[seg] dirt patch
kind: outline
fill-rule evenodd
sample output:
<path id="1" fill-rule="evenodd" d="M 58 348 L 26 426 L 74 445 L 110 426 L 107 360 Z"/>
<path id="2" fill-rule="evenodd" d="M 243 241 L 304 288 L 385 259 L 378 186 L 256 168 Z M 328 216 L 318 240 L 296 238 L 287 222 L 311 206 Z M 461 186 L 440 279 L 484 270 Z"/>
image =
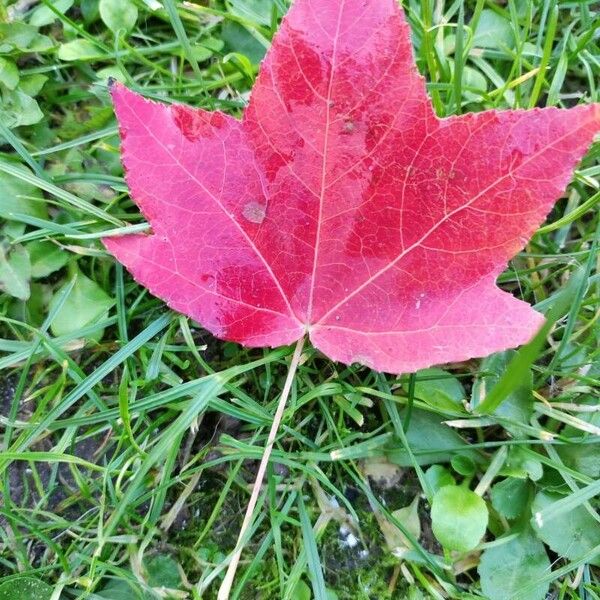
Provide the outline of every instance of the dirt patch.
<path id="1" fill-rule="evenodd" d="M 68 464 L 60 463 L 13 461 L 7 468 L 8 490 L 5 498 L 0 493 L 0 501 L 5 506 L 10 506 L 19 509 L 52 511 L 69 520 L 76 519 L 82 511 L 90 508 L 90 501 L 82 498 L 73 473 Z M 99 436 L 85 438 L 67 452 L 90 462 L 97 461 L 97 453 L 105 441 Z M 16 378 L 6 378 L 0 385 L 0 415 L 8 420 L 14 402 L 17 382 Z M 16 412 L 16 422 L 28 423 L 36 409 L 36 401 L 26 402 L 21 401 Z M 52 450 L 53 442 L 48 436 L 31 446 L 28 450 L 41 452 Z M 0 517 L 0 522 L 5 526 L 6 518 Z M 96 475 L 87 473 L 86 478 Z"/>

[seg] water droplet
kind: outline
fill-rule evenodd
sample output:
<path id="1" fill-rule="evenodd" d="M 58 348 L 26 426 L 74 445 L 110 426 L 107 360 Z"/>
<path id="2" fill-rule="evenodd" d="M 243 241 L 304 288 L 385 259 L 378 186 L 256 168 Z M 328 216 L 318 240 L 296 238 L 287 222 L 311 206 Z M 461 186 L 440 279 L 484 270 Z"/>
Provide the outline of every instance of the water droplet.
<path id="1" fill-rule="evenodd" d="M 343 135 L 344 134 L 350 134 L 354 132 L 356 128 L 354 121 L 353 121 L 349 119 L 345 121 L 342 130 Z"/>
<path id="2" fill-rule="evenodd" d="M 253 223 L 257 224 L 261 224 L 264 220 L 266 216 L 266 206 L 256 201 L 249 201 L 244 207 L 242 213 L 245 219 Z"/>

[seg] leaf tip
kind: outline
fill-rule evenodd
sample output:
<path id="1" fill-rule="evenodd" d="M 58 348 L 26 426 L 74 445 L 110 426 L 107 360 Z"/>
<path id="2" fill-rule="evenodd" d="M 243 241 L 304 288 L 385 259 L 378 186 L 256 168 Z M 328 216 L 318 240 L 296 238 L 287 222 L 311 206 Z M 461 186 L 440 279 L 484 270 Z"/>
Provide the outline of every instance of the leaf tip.
<path id="1" fill-rule="evenodd" d="M 113 104 L 117 104 L 121 99 L 126 99 L 131 97 L 137 95 L 124 85 L 113 77 L 109 77 L 107 80 L 107 87 L 112 100 Z"/>

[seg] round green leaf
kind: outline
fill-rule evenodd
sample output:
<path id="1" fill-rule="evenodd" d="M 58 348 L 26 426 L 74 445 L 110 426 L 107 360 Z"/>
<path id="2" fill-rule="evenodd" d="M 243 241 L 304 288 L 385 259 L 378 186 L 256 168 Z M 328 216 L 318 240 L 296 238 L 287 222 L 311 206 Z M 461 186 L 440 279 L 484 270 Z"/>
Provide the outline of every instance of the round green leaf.
<path id="1" fill-rule="evenodd" d="M 204 62 L 213 56 L 216 52 L 220 52 L 224 45 L 224 41 L 220 39 L 211 37 L 200 41 L 192 47 L 192 54 L 198 63 Z"/>
<path id="2" fill-rule="evenodd" d="M 557 447 L 557 451 L 561 458 L 567 466 L 594 479 L 600 479 L 600 444 L 579 444 L 575 443 Z M 591 411 L 586 413 L 582 413 L 578 415 L 579 418 L 593 426 L 600 427 L 600 411 Z M 586 399 L 582 398 L 577 401 L 581 404 L 585 404 L 589 406 L 593 406 L 597 405 L 597 397 L 590 395 Z M 575 427 L 567 426 L 563 431 L 564 435 L 576 437 L 579 433 Z M 590 377 L 597 375 L 596 371 L 600 371 L 600 363 L 597 367 L 592 360 L 591 368 L 586 375 Z"/>
<path id="3" fill-rule="evenodd" d="M 479 48 L 488 48 L 501 49 L 505 47 L 512 48 L 515 42 L 514 34 L 509 20 L 491 9 L 484 9 L 481 13 L 475 34 L 473 40 L 473 46 Z"/>
<path id="4" fill-rule="evenodd" d="M 529 477 L 532 481 L 538 481 L 544 474 L 543 468 L 541 462 L 525 453 L 519 446 L 514 446 L 509 449 L 508 456 L 499 474 L 503 476 L 521 478 L 525 478 Z"/>
<path id="5" fill-rule="evenodd" d="M 459 486 L 448 485 L 441 488 L 437 491 L 433 499 L 431 511 L 432 526 L 433 532 L 438 540 L 446 549 L 466 552 L 476 548 L 485 533 L 488 521 L 488 509 L 482 498 L 470 490 Z"/>
<path id="6" fill-rule="evenodd" d="M 20 577 L 0 584 L 0 600 L 50 600 L 53 591 L 50 586 L 38 579 L 27 577 Z"/>
<path id="7" fill-rule="evenodd" d="M 32 26 L 39 27 L 48 25 L 59 19 L 58 15 L 47 6 L 43 4 L 41 4 L 34 10 L 29 21 Z M 74 2 L 73 0 L 53 0 L 53 7 L 61 13 L 65 13 L 70 9 Z"/>
<path id="8" fill-rule="evenodd" d="M 80 0 L 80 9 L 84 20 L 87 25 L 93 22 L 98 19 L 99 15 L 99 0 Z"/>
<path id="9" fill-rule="evenodd" d="M 457 455 L 451 458 L 451 465 L 454 470 L 458 473 L 466 477 L 472 477 L 476 470 L 476 466 L 473 460 L 469 456 L 463 455 Z"/>
<path id="10" fill-rule="evenodd" d="M 48 50 L 53 47 L 53 43 L 51 39 L 46 36 L 39 34 L 36 27 L 24 23 L 16 22 L 11 22 L 7 23 L 0 23 L 0 53 L 4 54 L 15 51 L 28 52 L 43 52 Z"/>
<path id="11" fill-rule="evenodd" d="M 456 483 L 454 478 L 450 472 L 446 468 L 441 465 L 432 465 L 425 471 L 425 476 L 434 494 L 441 488 L 448 485 L 453 485 Z"/>
<path id="12" fill-rule="evenodd" d="M 24 301 L 30 298 L 30 289 L 31 267 L 29 255 L 26 249 L 22 246 L 16 246 L 7 254 L 0 246 L 0 289 L 11 296 Z"/>
<path id="13" fill-rule="evenodd" d="M 477 407 L 496 385 L 517 353 L 513 350 L 498 352 L 484 359 L 481 365 L 481 374 L 475 381 L 472 389 L 471 402 L 473 407 Z M 516 422 L 527 424 L 533 412 L 533 396 L 532 392 L 533 378 L 530 370 L 524 376 L 520 386 L 516 387 L 504 400 L 500 406 L 493 413 Z M 523 438 L 523 430 L 517 425 L 508 424 L 504 427 L 514 436 Z"/>
<path id="14" fill-rule="evenodd" d="M 137 7 L 129 0 L 100 0 L 99 6 L 99 10 L 101 18 L 108 28 L 112 30 L 115 34 L 123 30 L 128 32 L 135 26 L 138 15 Z"/>
<path id="15" fill-rule="evenodd" d="M 20 75 L 17 67 L 14 62 L 6 58 L 0 57 L 0 83 L 10 90 L 15 89 L 19 82 Z"/>
<path id="16" fill-rule="evenodd" d="M 0 171 L 0 190 L 2 190 L 2 195 L 0 203 L 0 218 L 10 220 L 12 214 L 22 214 L 43 219 L 47 218 L 47 210 L 40 189 L 33 185 L 13 175 Z M 18 169 L 23 172 L 23 177 L 31 176 L 31 171 L 19 164 L 14 163 L 10 163 L 11 166 Z"/>
<path id="17" fill-rule="evenodd" d="M 536 497 L 532 506 L 533 517 L 531 522 L 538 537 L 550 547 L 555 553 L 572 560 L 576 560 L 600 544 L 600 525 L 582 505 L 576 506 L 553 517 L 548 523 L 543 518 L 541 511 L 548 506 L 561 499 L 559 495 L 540 492 Z"/>
<path id="18" fill-rule="evenodd" d="M 417 461 L 421 465 L 429 465 L 435 463 L 448 462 L 454 454 L 467 455 L 476 460 L 477 456 L 474 450 L 469 449 L 466 442 L 454 429 L 443 423 L 444 418 L 437 414 L 414 408 L 406 436 Z M 386 456 L 389 461 L 400 466 L 411 467 L 413 459 L 399 443 L 396 447 L 387 451 Z"/>
<path id="19" fill-rule="evenodd" d="M 86 326 L 95 322 L 102 317 L 114 302 L 99 285 L 78 271 L 76 281 L 68 296 L 56 314 L 51 326 L 52 333 L 57 336 L 70 334 L 76 332 Z M 69 285 L 68 281 L 53 297 L 50 303 L 51 312 L 62 300 L 62 293 Z"/>
<path id="20" fill-rule="evenodd" d="M 254 64 L 258 64 L 264 57 L 266 49 L 248 30 L 238 23 L 226 19 L 221 27 L 221 38 L 225 43 L 225 51 L 229 51 L 238 52 L 246 56 Z"/>
<path id="21" fill-rule="evenodd" d="M 536 583 L 546 575 L 550 569 L 550 563 L 542 544 L 531 532 L 527 531 L 505 543 L 498 544 L 484 551 L 478 568 L 483 592 L 488 600 L 543 600 L 546 596 L 549 586 L 548 582 Z"/>
<path id="22" fill-rule="evenodd" d="M 124 579 L 120 580 L 114 579 L 110 580 L 106 586 L 99 591 L 95 592 L 96 597 L 108 600 L 156 600 L 156 596 L 150 592 L 144 591 L 139 588 L 132 575 L 130 579 Z"/>
<path id="23" fill-rule="evenodd" d="M 10 128 L 31 125 L 40 121 L 44 116 L 36 100 L 17 88 L 14 90 L 9 90 L 4 93 L 2 105 L 0 109 L 0 117 L 6 126 Z"/>
<path id="24" fill-rule="evenodd" d="M 106 81 L 111 78 L 121 83 L 125 83 L 126 78 L 122 71 L 120 67 L 116 66 L 111 66 L 100 69 L 96 73 L 97 78 L 102 81 Z"/>
<path id="25" fill-rule="evenodd" d="M 152 587 L 163 587 L 173 589 L 179 588 L 181 584 L 181 579 L 178 564 L 171 556 L 165 555 L 158 555 L 151 558 L 145 566 L 148 573 L 148 584 Z"/>
<path id="26" fill-rule="evenodd" d="M 33 278 L 42 278 L 47 276 L 63 267 L 67 262 L 69 257 L 68 253 L 59 246 L 51 242 L 43 241 L 35 241 L 27 245 L 31 262 L 31 274 Z"/>
<path id="27" fill-rule="evenodd" d="M 61 45 L 57 53 L 60 60 L 67 61 L 71 61 L 97 59 L 104 54 L 97 46 L 87 39 L 77 39 Z"/>
<path id="28" fill-rule="evenodd" d="M 41 90 L 44 85 L 49 78 L 44 75 L 38 73 L 24 76 L 21 78 L 19 87 L 21 91 L 30 96 L 36 96 Z"/>
<path id="29" fill-rule="evenodd" d="M 466 66 L 463 68 L 462 79 L 462 83 L 464 87 L 468 87 L 483 92 L 487 92 L 487 79 L 477 70 Z M 470 94 L 468 98 L 476 99 L 479 95 L 466 92 L 464 92 Z"/>
<path id="30" fill-rule="evenodd" d="M 458 379 L 449 373 L 439 368 L 430 368 L 421 370 L 416 373 L 414 392 L 415 397 L 438 409 L 452 411 L 463 411 L 464 408 L 462 403 L 466 396 L 464 388 Z"/>
<path id="31" fill-rule="evenodd" d="M 259 24 L 269 26 L 271 23 L 272 17 L 273 3 L 262 0 L 230 0 L 229 6 L 232 13 L 243 18 Z"/>
<path id="32" fill-rule="evenodd" d="M 303 581 L 299 580 L 295 586 L 292 592 L 291 597 L 292 600 L 311 600 L 312 596 L 309 586 Z"/>
<path id="33" fill-rule="evenodd" d="M 491 490 L 491 498 L 493 507 L 501 514 L 508 519 L 513 519 L 522 514 L 529 500 L 529 483 L 527 479 L 514 478 L 510 477 L 501 481 L 493 486 Z"/>
<path id="34" fill-rule="evenodd" d="M 41 326 L 46 315 L 47 287 L 41 284 L 30 283 L 30 298 L 26 301 L 21 301 L 16 299 L 9 304 L 7 316 L 11 318 L 24 322 L 37 328 Z"/>

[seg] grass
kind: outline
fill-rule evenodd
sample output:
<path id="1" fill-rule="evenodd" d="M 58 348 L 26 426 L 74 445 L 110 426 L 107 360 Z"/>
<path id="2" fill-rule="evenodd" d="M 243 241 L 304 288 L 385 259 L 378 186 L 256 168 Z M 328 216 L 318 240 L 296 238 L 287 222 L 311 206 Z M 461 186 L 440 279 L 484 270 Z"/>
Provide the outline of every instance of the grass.
<path id="1" fill-rule="evenodd" d="M 3 430 L 0 477 L 0 598 L 30 599 L 35 593 L 55 599 L 214 598 L 235 542 L 293 349 L 251 350 L 215 340 L 192 321 L 172 313 L 140 287 L 104 251 L 99 237 L 148 228 L 127 195 L 120 165 L 116 127 L 106 85 L 110 75 L 151 96 L 241 114 L 261 58 L 287 6 L 284 0 L 195 3 L 141 1 L 106 3 L 101 18 L 96 0 L 0 3 L 1 41 L 14 33 L 17 22 L 36 26 L 5 51 L 0 40 L 0 190 L 3 294 L 0 298 L 0 426 Z M 501 284 L 546 313 L 555 324 L 522 350 L 396 378 L 333 363 L 307 347 L 296 375 L 248 544 L 233 589 L 234 598 L 480 598 L 533 600 L 544 597 L 577 600 L 600 599 L 599 571 L 600 387 L 600 282 L 598 271 L 600 145 L 595 145 L 546 223 L 500 278 Z M 600 12 L 595 1 L 404 2 L 414 34 L 416 55 L 438 115 L 487 109 L 598 101 Z M 430 505 L 440 485 L 455 480 L 485 500 L 490 514 L 487 535 L 474 552 L 456 553 L 441 547 L 432 532 Z M 419 496 L 416 512 L 402 511 Z"/>

